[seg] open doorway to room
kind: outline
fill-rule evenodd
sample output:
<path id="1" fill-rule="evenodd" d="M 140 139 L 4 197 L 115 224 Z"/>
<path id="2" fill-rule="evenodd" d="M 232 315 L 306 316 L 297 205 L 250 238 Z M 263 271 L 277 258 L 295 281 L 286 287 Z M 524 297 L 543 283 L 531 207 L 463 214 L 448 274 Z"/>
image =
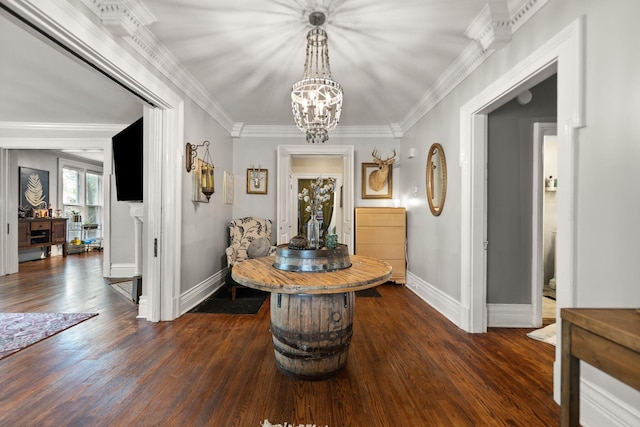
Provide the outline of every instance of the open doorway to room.
<path id="1" fill-rule="evenodd" d="M 508 327 L 541 326 L 542 290 L 543 271 L 542 254 L 544 238 L 543 216 L 545 201 L 542 195 L 544 169 L 541 154 L 542 148 L 535 139 L 536 121 L 555 122 L 557 111 L 557 81 L 555 73 L 536 85 L 522 92 L 515 98 L 492 111 L 488 115 L 487 164 L 487 305 L 489 326 Z M 548 173 L 557 177 L 557 159 L 554 165 L 546 164 L 555 171 Z"/>
<path id="2" fill-rule="evenodd" d="M 330 199 L 331 203 L 325 204 L 325 209 L 321 210 L 318 215 L 318 219 L 321 223 L 320 227 L 322 240 L 327 233 L 342 235 L 342 221 L 343 215 L 342 206 L 340 202 L 341 198 L 343 184 L 342 173 L 342 159 L 337 156 L 306 156 L 292 156 L 291 168 L 296 190 L 293 195 L 297 200 L 297 195 L 301 193 L 304 188 L 310 189 L 311 182 L 319 178 L 324 179 L 331 178 L 335 179 L 335 190 Z M 311 214 L 304 210 L 304 204 L 299 199 L 296 204 L 294 224 L 297 224 L 296 230 L 298 235 L 305 235 L 306 231 L 305 226 Z"/>
<path id="3" fill-rule="evenodd" d="M 111 218 L 118 209 L 111 206 L 111 137 L 143 114 L 143 101 L 125 89 L 87 65 L 54 42 L 5 10 L 0 8 L 0 37 L 12 42 L 0 44 L 0 57 L 4 59 L 3 75 L 10 77 L 0 82 L 0 115 L 2 122 L 0 129 L 0 174 L 5 185 L 1 188 L 0 200 L 4 200 L 1 218 L 9 231 L 0 240 L 0 274 L 18 273 L 20 262 L 36 261 L 45 256 L 63 256 L 63 251 L 71 256 L 92 251 L 102 259 L 103 275 L 109 276 L 112 263 L 109 247 L 113 229 L 109 227 Z M 24 219 L 37 216 L 33 211 L 27 216 L 29 206 L 23 206 L 19 169 L 36 169 L 47 176 L 47 184 L 42 184 L 41 193 L 47 197 L 47 217 L 67 218 L 65 224 L 54 222 L 56 231 L 42 231 L 51 234 L 51 246 L 37 246 L 37 239 L 27 247 L 19 230 L 25 229 Z M 45 215 L 37 211 L 38 218 Z M 116 225 L 125 221 L 113 221 Z"/>
<path id="4" fill-rule="evenodd" d="M 532 252 L 532 299 L 534 306 L 540 308 L 535 313 L 534 325 L 549 325 L 556 322 L 556 247 L 557 225 L 558 154 L 557 139 L 557 123 L 534 123 L 533 139 L 534 143 L 533 150 L 534 159 L 533 176 L 533 208 L 532 235 L 533 239 Z"/>

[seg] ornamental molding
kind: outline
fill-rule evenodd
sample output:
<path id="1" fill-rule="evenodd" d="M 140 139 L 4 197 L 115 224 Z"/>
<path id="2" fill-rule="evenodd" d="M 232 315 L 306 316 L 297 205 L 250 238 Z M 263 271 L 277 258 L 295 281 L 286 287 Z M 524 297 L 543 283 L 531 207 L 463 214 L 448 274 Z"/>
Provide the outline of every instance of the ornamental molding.
<path id="1" fill-rule="evenodd" d="M 420 101 L 409 113 L 402 123 L 377 126 L 339 126 L 329 135 L 344 137 L 384 137 L 401 138 L 417 121 L 431 110 L 480 65 L 496 50 L 509 43 L 513 34 L 518 30 L 546 4 L 549 0 L 491 0 L 466 30 L 465 34 L 472 39 L 469 45 L 425 94 Z M 140 0 L 81 0 L 115 36 L 121 37 L 151 64 L 213 118 L 233 137 L 300 137 L 301 133 L 295 126 L 272 126 L 250 125 L 234 122 L 222 107 L 186 69 L 169 50 L 160 43 L 146 26 L 157 20 Z"/>
<path id="2" fill-rule="evenodd" d="M 329 133 L 329 139 L 328 144 L 330 144 L 332 138 L 398 138 L 402 136 L 402 132 L 399 129 L 398 124 L 394 124 L 387 126 L 383 125 L 379 126 L 339 126 Z M 295 126 L 288 126 L 282 125 L 278 126 L 266 125 L 245 125 L 240 123 L 239 131 L 232 136 L 238 138 L 248 138 L 253 137 L 268 138 L 272 137 L 287 138 L 305 138 L 305 134 Z"/>
<path id="3" fill-rule="evenodd" d="M 488 4 L 468 28 L 466 34 L 470 32 L 476 35 L 478 39 L 474 38 L 463 52 L 439 78 L 407 116 L 401 124 L 402 131 L 406 132 L 412 127 L 425 115 L 441 101 L 494 52 L 504 41 L 507 31 L 511 32 L 509 38 L 540 10 L 549 0 L 497 0 L 489 3 L 496 4 L 494 8 L 496 17 L 504 18 L 504 4 L 507 4 L 508 19 L 500 19 L 493 21 L 487 21 Z M 494 47 L 487 49 L 483 47 L 483 38 L 485 42 Z M 484 31 L 489 33 L 484 35 Z"/>
<path id="4" fill-rule="evenodd" d="M 233 132 L 234 123 L 222 107 L 186 69 L 168 49 L 160 43 L 147 26 L 157 20 L 140 0 L 81 0 L 100 20 L 103 25 L 116 37 L 120 37 L 154 67 L 198 105 L 202 108 L 229 133 Z"/>

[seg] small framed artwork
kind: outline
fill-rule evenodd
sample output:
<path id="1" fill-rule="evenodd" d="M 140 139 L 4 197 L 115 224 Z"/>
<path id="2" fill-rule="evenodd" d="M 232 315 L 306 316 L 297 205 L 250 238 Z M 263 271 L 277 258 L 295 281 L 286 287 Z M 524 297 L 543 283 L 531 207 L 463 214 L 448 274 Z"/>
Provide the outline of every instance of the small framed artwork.
<path id="1" fill-rule="evenodd" d="M 194 170 L 192 174 L 192 201 L 197 202 L 201 202 L 208 203 L 209 199 L 202 191 L 202 183 L 201 174 L 202 170 L 203 160 L 199 158 L 195 158 L 195 166 Z"/>
<path id="2" fill-rule="evenodd" d="M 378 164 L 374 163 L 362 163 L 362 199 L 388 199 L 392 198 L 392 167 L 390 166 L 380 168 Z"/>
<path id="3" fill-rule="evenodd" d="M 268 184 L 268 169 L 260 169 L 248 168 L 247 171 L 247 175 L 246 194 L 267 194 Z"/>
<path id="4" fill-rule="evenodd" d="M 35 169 L 24 167 L 19 167 L 20 206 L 24 208 L 42 208 L 46 209 L 50 201 L 49 196 L 49 171 Z"/>
<path id="5" fill-rule="evenodd" d="M 234 176 L 231 172 L 224 171 L 223 180 L 223 196 L 224 204 L 233 204 L 234 198 Z"/>

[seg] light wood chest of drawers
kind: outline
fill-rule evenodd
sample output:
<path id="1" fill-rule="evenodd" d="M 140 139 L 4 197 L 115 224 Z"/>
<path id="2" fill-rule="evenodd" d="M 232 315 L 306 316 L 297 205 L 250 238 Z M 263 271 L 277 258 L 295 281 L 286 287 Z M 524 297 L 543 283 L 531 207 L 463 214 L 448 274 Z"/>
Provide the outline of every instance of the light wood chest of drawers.
<path id="1" fill-rule="evenodd" d="M 390 263 L 393 269 L 392 276 L 390 280 L 400 284 L 406 283 L 406 208 L 370 207 L 357 207 L 355 211 L 355 254 L 377 258 Z"/>

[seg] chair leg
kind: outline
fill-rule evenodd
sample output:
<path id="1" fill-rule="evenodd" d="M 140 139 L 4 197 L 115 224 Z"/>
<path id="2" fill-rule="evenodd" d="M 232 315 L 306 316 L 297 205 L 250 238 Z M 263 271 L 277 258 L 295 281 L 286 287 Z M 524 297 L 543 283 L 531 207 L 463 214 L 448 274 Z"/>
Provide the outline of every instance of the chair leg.
<path id="1" fill-rule="evenodd" d="M 231 287 L 232 301 L 235 301 L 236 297 L 236 291 L 237 287 L 235 286 L 233 286 Z"/>

